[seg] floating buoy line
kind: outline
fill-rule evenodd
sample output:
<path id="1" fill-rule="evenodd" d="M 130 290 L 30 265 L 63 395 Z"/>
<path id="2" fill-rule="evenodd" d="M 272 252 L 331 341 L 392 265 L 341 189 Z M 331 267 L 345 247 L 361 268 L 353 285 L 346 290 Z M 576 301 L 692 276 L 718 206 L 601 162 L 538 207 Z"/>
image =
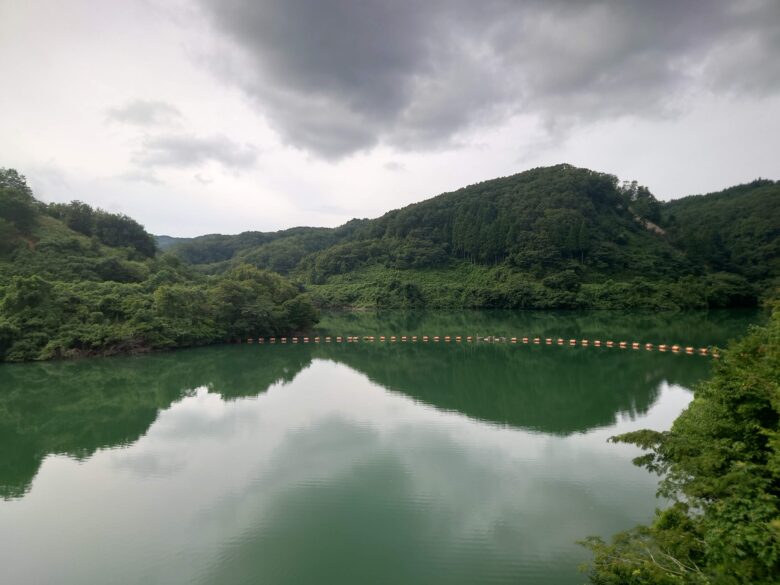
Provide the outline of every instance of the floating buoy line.
<path id="1" fill-rule="evenodd" d="M 587 339 L 540 337 L 468 336 L 442 336 L 392 335 L 390 336 L 326 336 L 304 337 L 269 337 L 247 338 L 245 343 L 272 344 L 310 344 L 323 344 L 386 343 L 393 344 L 400 343 L 445 344 L 454 343 L 479 344 L 552 345 L 574 347 L 598 347 L 678 353 L 693 355 L 710 356 L 717 359 L 721 356 L 716 350 L 705 347 L 684 346 L 677 344 L 661 344 L 593 339 Z M 244 340 L 238 340 L 239 344 Z"/>

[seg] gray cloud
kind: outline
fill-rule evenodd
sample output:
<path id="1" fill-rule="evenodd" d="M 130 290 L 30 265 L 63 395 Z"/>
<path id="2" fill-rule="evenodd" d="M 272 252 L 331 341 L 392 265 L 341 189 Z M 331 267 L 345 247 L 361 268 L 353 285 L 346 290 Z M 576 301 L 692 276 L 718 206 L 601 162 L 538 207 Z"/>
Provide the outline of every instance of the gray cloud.
<path id="1" fill-rule="evenodd" d="M 257 151 L 253 145 L 237 143 L 222 135 L 206 136 L 196 136 L 188 134 L 162 134 L 144 138 L 142 148 L 134 157 L 134 162 L 143 167 L 169 167 L 182 168 L 197 167 L 210 161 L 218 162 L 227 168 L 235 170 L 244 170 L 254 167 L 257 156 Z"/>
<path id="2" fill-rule="evenodd" d="M 754 0 L 736 3 L 729 0 L 590 1 L 436 0 L 369 0 L 354 2 L 347 0 L 200 0 L 205 14 L 227 43 L 224 51 L 212 57 L 211 66 L 253 98 L 285 141 L 327 158 L 337 158 L 381 143 L 406 149 L 427 149 L 452 144 L 459 133 L 476 125 L 497 123 L 518 112 L 540 116 L 552 129 L 620 115 L 664 115 L 673 114 L 679 97 L 696 88 L 774 95 L 780 85 L 780 60 L 771 57 L 780 53 L 780 7 L 775 0 Z"/>
<path id="3" fill-rule="evenodd" d="M 152 126 L 165 125 L 177 122 L 182 118 L 181 112 L 173 105 L 160 101 L 135 100 L 128 103 L 121 107 L 109 109 L 107 112 L 107 118 L 111 121 L 146 127 Z"/>

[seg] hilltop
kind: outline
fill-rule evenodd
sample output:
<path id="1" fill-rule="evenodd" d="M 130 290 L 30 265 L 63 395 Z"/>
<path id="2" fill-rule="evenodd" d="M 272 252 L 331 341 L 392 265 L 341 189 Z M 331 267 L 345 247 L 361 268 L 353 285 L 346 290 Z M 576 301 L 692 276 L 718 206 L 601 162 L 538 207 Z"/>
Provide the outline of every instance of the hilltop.
<path id="1" fill-rule="evenodd" d="M 382 307 L 621 308 L 679 309 L 717 307 L 755 304 L 762 291 L 772 287 L 778 276 L 777 262 L 780 186 L 773 181 L 761 181 L 715 194 L 662 203 L 637 183 L 620 183 L 615 176 L 563 164 L 482 182 L 386 213 L 377 219 L 355 219 L 338 228 L 295 228 L 271 233 L 247 232 L 234 236 L 208 235 L 171 246 L 171 252 L 205 273 L 218 273 L 244 263 L 280 272 L 311 291 L 322 306 Z M 714 240 L 725 261 L 697 242 Z"/>
<path id="2" fill-rule="evenodd" d="M 315 307 L 414 308 L 571 308 L 671 310 L 754 305 L 777 288 L 780 251 L 780 183 L 762 180 L 713 193 L 662 203 L 637 183 L 620 183 L 614 176 L 564 164 L 482 182 L 389 212 L 376 219 L 354 219 L 337 228 L 297 227 L 270 233 L 256 232 L 183 238 L 151 235 L 135 220 L 78 203 L 46 204 L 38 201 L 17 171 L 0 169 L 0 360 L 29 360 L 200 345 L 237 338 L 305 330 L 317 320 Z"/>
<path id="3" fill-rule="evenodd" d="M 248 266 L 236 267 L 216 277 L 197 273 L 173 256 L 159 254 L 153 237 L 132 218 L 95 209 L 76 201 L 69 204 L 45 204 L 35 199 L 23 176 L 12 170 L 0 169 L 0 361 L 17 361 L 141 351 L 215 343 L 230 338 L 291 332 L 306 329 L 316 321 L 316 313 L 306 296 L 280 275 Z"/>

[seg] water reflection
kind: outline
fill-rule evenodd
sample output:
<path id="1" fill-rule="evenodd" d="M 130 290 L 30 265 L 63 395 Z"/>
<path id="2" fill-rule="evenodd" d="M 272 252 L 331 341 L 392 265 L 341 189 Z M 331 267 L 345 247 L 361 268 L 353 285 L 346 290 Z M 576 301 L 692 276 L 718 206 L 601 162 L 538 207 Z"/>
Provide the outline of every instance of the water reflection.
<path id="1" fill-rule="evenodd" d="M 431 311 L 349 312 L 333 312 L 324 315 L 319 327 L 319 331 L 336 335 L 474 335 L 531 336 L 622 340 L 699 346 L 706 345 L 724 345 L 732 338 L 742 335 L 749 323 L 759 322 L 767 318 L 766 313 L 755 309 L 675 312 L 571 311 L 465 311 L 453 313 Z"/>
<path id="2" fill-rule="evenodd" d="M 706 374 L 710 361 L 700 357 L 552 347 L 503 346 L 438 346 L 302 345 L 294 346 L 246 346 L 210 348 L 138 357 L 0 367 L 0 495 L 5 498 L 23 496 L 43 459 L 49 454 L 66 454 L 79 459 L 87 458 L 98 449 L 132 444 L 146 432 L 161 411 L 200 386 L 226 400 L 258 395 L 277 382 L 290 382 L 316 358 L 343 363 L 382 386 L 443 410 L 457 411 L 477 420 L 563 435 L 613 423 L 617 413 L 642 414 L 657 398 L 659 385 L 663 380 L 688 387 Z"/>
<path id="3" fill-rule="evenodd" d="M 654 483 L 643 471 L 630 467 L 625 447 L 605 444 L 608 434 L 643 424 L 662 424 L 686 402 L 686 392 L 663 386 L 658 402 L 639 422 L 619 415 L 613 427 L 563 437 L 481 422 L 457 412 L 445 412 L 370 382 L 365 375 L 343 364 L 317 358 L 290 383 L 274 385 L 260 396 L 226 401 L 204 387 L 171 404 L 137 442 L 119 449 L 100 449 L 85 461 L 49 456 L 27 497 L 0 504 L 0 540 L 14 545 L 0 548 L 0 559 L 11 582 L 105 583 L 105 575 L 119 575 L 126 583 L 452 583 L 497 582 L 571 583 L 584 553 L 574 542 L 589 533 L 607 534 L 646 518 L 652 512 Z"/>
<path id="4" fill-rule="evenodd" d="M 661 380 L 690 387 L 707 372 L 708 361 L 691 357 L 588 349 L 520 347 L 396 346 L 352 345 L 348 346 L 222 347 L 142 357 L 0 366 L 0 496 L 7 498 L 23 496 L 42 461 L 48 454 L 62 453 L 82 460 L 101 448 L 131 444 L 144 434 L 160 412 L 196 388 L 203 387 L 227 400 L 259 394 L 276 382 L 290 382 L 315 356 L 346 364 L 381 385 L 443 410 L 454 410 L 480 420 L 562 435 L 612 423 L 617 412 L 641 414 L 656 400 Z M 527 312 L 473 312 L 459 313 L 343 313 L 324 316 L 322 332 L 373 334 L 397 333 L 455 335 L 470 331 L 483 334 L 516 335 L 520 332 L 571 337 L 634 338 L 656 342 L 673 339 L 685 343 L 724 343 L 761 316 L 754 311 L 725 311 L 668 315 L 605 313 Z"/>
<path id="5" fill-rule="evenodd" d="M 0 367 L 0 496 L 0 542 L 0 561 L 10 582 L 107 582 L 106 574 L 128 583 L 376 583 L 571 582 L 577 579 L 575 567 L 585 554 L 574 542 L 588 534 L 609 534 L 644 520 L 652 513 L 655 479 L 630 466 L 631 447 L 605 444 L 608 435 L 643 426 L 666 427 L 690 398 L 685 389 L 709 373 L 710 359 L 692 356 L 588 348 L 533 346 L 400 345 L 361 344 L 220 347 L 138 357 Z M 386 315 L 341 315 L 324 323 L 344 334 L 387 333 Z M 464 317 L 389 316 L 408 329 L 413 318 L 424 333 L 454 334 Z M 707 335 L 719 343 L 746 323 L 723 318 Z M 503 334 L 491 315 L 473 314 L 473 328 Z M 575 319 L 576 336 L 605 326 Z M 550 328 L 566 336 L 557 317 L 550 317 Z"/>

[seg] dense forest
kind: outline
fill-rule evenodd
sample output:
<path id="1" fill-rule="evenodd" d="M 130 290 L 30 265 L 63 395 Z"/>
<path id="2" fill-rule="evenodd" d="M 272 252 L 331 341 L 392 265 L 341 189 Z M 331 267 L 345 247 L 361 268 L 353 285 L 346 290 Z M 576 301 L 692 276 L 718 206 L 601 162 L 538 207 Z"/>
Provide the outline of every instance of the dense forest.
<path id="1" fill-rule="evenodd" d="M 776 584 L 780 575 L 780 380 L 780 306 L 776 306 L 769 326 L 756 328 L 746 337 L 729 348 L 711 380 L 699 386 L 689 407 L 677 419 L 669 432 L 642 430 L 615 437 L 614 441 L 632 443 L 648 451 L 634 462 L 661 475 L 659 494 L 671 502 L 670 506 L 658 512 L 652 524 L 618 534 L 609 544 L 595 536 L 584 543 L 596 554 L 590 569 L 590 581 L 596 585 L 630 584 L 643 585 Z"/>
<path id="2" fill-rule="evenodd" d="M 480 183 L 390 212 L 374 220 L 354 219 L 337 228 L 298 227 L 271 233 L 255 232 L 192 238 L 154 237 L 133 219 L 78 202 L 45 204 L 35 199 L 23 176 L 13 170 L 0 170 L 0 359 L 12 361 L 208 344 L 232 338 L 304 330 L 315 322 L 317 307 L 550 309 L 554 308 L 675 310 L 755 305 L 776 289 L 780 275 L 780 183 L 762 180 L 711 194 L 662 203 L 638 183 L 620 183 L 615 176 L 563 164 Z"/>
<path id="3" fill-rule="evenodd" d="M 245 263 L 284 274 L 307 289 L 320 306 L 397 308 L 426 307 L 657 309 L 707 308 L 757 304 L 762 293 L 775 288 L 780 271 L 777 252 L 780 245 L 780 183 L 759 181 L 714 194 L 661 203 L 645 188 L 634 183 L 621 183 L 614 176 L 562 164 L 483 182 L 390 212 L 375 220 L 353 220 L 336 229 L 301 227 L 272 233 L 246 232 L 236 236 L 210 235 L 179 242 L 165 238 L 171 252 L 204 274 L 216 274 Z"/>
<path id="4" fill-rule="evenodd" d="M 247 265 L 235 265 L 215 277 L 197 273 L 174 256 L 159 253 L 153 237 L 131 218 L 98 210 L 80 202 L 45 204 L 35 199 L 24 178 L 15 171 L 0 169 L 0 361 L 18 361 L 202 345 L 239 337 L 285 333 L 307 329 L 317 320 L 316 310 L 300 289 L 279 275 Z"/>

